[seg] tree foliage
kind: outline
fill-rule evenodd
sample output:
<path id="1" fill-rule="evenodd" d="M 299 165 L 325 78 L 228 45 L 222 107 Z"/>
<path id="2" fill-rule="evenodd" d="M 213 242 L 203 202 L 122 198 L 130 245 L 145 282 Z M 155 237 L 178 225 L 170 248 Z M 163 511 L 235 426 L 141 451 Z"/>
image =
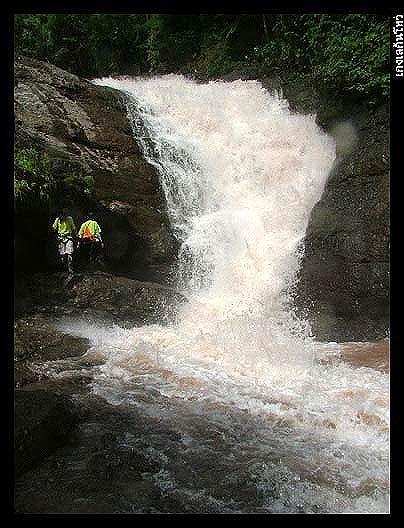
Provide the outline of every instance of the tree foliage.
<path id="1" fill-rule="evenodd" d="M 79 14 L 15 15 L 15 53 L 48 61 L 79 75 L 87 77 L 107 75 L 161 73 L 180 71 L 210 78 L 222 75 L 233 69 L 251 65 L 280 70 L 289 75 L 308 77 L 337 91 L 360 94 L 375 99 L 388 96 L 389 90 L 389 52 L 390 40 L 389 17 L 371 14 L 266 14 Z"/>
<path id="2" fill-rule="evenodd" d="M 389 92 L 389 18 L 376 15 L 353 14 L 341 15 L 309 14 L 311 15 L 279 15 L 271 29 L 271 41 L 254 49 L 252 57 L 268 66 L 293 71 L 296 76 L 308 75 L 317 81 L 325 84 L 339 91 L 354 92 L 371 96 L 387 96 Z"/>

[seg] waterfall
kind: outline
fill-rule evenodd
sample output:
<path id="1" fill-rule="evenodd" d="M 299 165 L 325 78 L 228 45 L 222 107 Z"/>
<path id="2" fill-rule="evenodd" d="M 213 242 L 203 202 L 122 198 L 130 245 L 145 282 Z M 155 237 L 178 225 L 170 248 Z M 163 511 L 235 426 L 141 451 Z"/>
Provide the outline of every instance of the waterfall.
<path id="1" fill-rule="evenodd" d="M 96 82 L 123 90 L 128 96 L 128 113 L 135 135 L 141 142 L 147 160 L 157 167 L 165 193 L 173 229 L 180 241 L 178 281 L 190 300 L 182 315 L 180 327 L 188 342 L 194 335 L 194 343 L 188 348 L 191 354 L 212 354 L 232 369 L 259 373 L 272 368 L 274 360 L 288 366 L 311 361 L 308 344 L 309 327 L 294 316 L 288 294 L 298 269 L 304 235 L 312 208 L 320 198 L 335 157 L 334 141 L 317 127 L 314 116 L 295 115 L 289 108 L 287 101 L 277 94 L 271 95 L 257 81 L 214 82 L 199 84 L 180 76 L 168 75 L 164 77 L 149 79 L 103 79 Z M 204 350 L 199 352 L 201 335 L 205 338 Z"/>
<path id="2" fill-rule="evenodd" d="M 64 331 L 90 338 L 92 346 L 73 369 L 70 361 L 67 374 L 88 372 L 92 391 L 112 405 L 136 410 L 136 420 L 152 424 L 141 440 L 127 435 L 123 441 L 138 448 L 141 441 L 161 471 L 147 477 L 164 497 L 172 498 L 186 512 L 388 512 L 389 444 L 389 374 L 369 367 L 356 368 L 339 359 L 339 343 L 317 343 L 307 322 L 296 317 L 290 295 L 300 264 L 304 237 L 312 209 L 321 196 L 335 157 L 335 142 L 316 125 L 315 116 L 295 114 L 281 94 L 269 94 L 258 81 L 197 83 L 176 74 L 153 78 L 99 79 L 93 82 L 122 91 L 135 138 L 142 143 L 145 157 L 159 172 L 174 233 L 180 242 L 177 283 L 189 300 L 180 307 L 177 322 L 125 328 L 91 325 L 84 321 L 65 321 Z M 156 424 L 161 421 L 176 434 L 161 442 Z M 49 377 L 61 367 L 51 362 L 45 367 Z"/>

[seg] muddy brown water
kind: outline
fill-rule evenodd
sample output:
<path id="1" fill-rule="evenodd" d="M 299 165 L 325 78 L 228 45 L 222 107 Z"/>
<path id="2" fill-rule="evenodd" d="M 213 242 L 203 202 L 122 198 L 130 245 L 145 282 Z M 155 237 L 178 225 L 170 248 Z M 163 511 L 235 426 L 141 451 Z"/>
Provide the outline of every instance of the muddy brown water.
<path id="1" fill-rule="evenodd" d="M 64 445 L 31 470 L 23 474 L 15 483 L 15 513 L 135 513 L 146 514 L 179 513 L 384 513 L 389 509 L 388 452 L 386 445 L 388 429 L 384 383 L 389 367 L 389 340 L 374 343 L 342 343 L 321 356 L 301 388 L 290 385 L 282 388 L 223 378 L 219 372 L 217 379 L 204 378 L 205 372 L 199 375 L 172 372 L 157 365 L 144 356 L 127 380 L 119 371 L 107 368 L 108 354 L 99 342 L 90 348 L 90 354 L 37 364 L 43 376 L 35 387 L 70 396 L 75 405 L 78 421 Z M 318 403 L 310 401 L 321 391 L 330 391 L 332 402 L 322 394 Z M 330 377 L 323 386 L 317 372 Z M 373 385 L 370 391 L 365 388 L 370 380 Z M 317 405 L 330 406 L 321 410 Z M 338 377 L 347 378 L 342 384 Z"/>

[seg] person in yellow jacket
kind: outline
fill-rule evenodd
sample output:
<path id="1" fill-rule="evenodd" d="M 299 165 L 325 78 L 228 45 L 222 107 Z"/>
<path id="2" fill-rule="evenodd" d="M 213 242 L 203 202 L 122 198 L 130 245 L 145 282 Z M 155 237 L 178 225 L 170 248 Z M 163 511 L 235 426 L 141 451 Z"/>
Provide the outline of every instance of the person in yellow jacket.
<path id="1" fill-rule="evenodd" d="M 73 218 L 68 213 L 67 209 L 65 207 L 56 218 L 52 226 L 53 231 L 57 234 L 58 246 L 58 250 L 62 263 L 67 265 L 67 270 L 69 274 L 73 274 L 73 269 L 72 264 L 74 248 L 74 241 L 77 231 Z"/>
<path id="2" fill-rule="evenodd" d="M 102 238 L 101 229 L 94 217 L 94 213 L 89 212 L 86 221 L 82 223 L 78 233 L 78 238 L 77 249 L 81 249 L 88 254 L 88 258 L 91 264 L 96 264 L 101 262 L 101 249 L 105 248 Z"/>

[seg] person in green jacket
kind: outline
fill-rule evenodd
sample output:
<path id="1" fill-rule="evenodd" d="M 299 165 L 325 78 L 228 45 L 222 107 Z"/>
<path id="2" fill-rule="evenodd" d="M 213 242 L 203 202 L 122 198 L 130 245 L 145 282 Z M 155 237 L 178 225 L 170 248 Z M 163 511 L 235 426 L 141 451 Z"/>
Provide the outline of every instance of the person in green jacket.
<path id="1" fill-rule="evenodd" d="M 82 223 L 78 233 L 78 238 L 77 249 L 81 249 L 86 254 L 91 265 L 101 264 L 102 258 L 102 254 L 101 250 L 105 247 L 102 238 L 101 229 L 94 217 L 94 213 L 89 212 L 86 221 Z"/>
<path id="2" fill-rule="evenodd" d="M 72 266 L 74 247 L 74 241 L 77 231 L 73 218 L 68 213 L 67 209 L 65 207 L 60 214 L 56 218 L 52 226 L 53 231 L 57 234 L 58 247 L 58 251 L 63 265 L 67 265 L 68 274 L 73 274 L 73 266 Z"/>

